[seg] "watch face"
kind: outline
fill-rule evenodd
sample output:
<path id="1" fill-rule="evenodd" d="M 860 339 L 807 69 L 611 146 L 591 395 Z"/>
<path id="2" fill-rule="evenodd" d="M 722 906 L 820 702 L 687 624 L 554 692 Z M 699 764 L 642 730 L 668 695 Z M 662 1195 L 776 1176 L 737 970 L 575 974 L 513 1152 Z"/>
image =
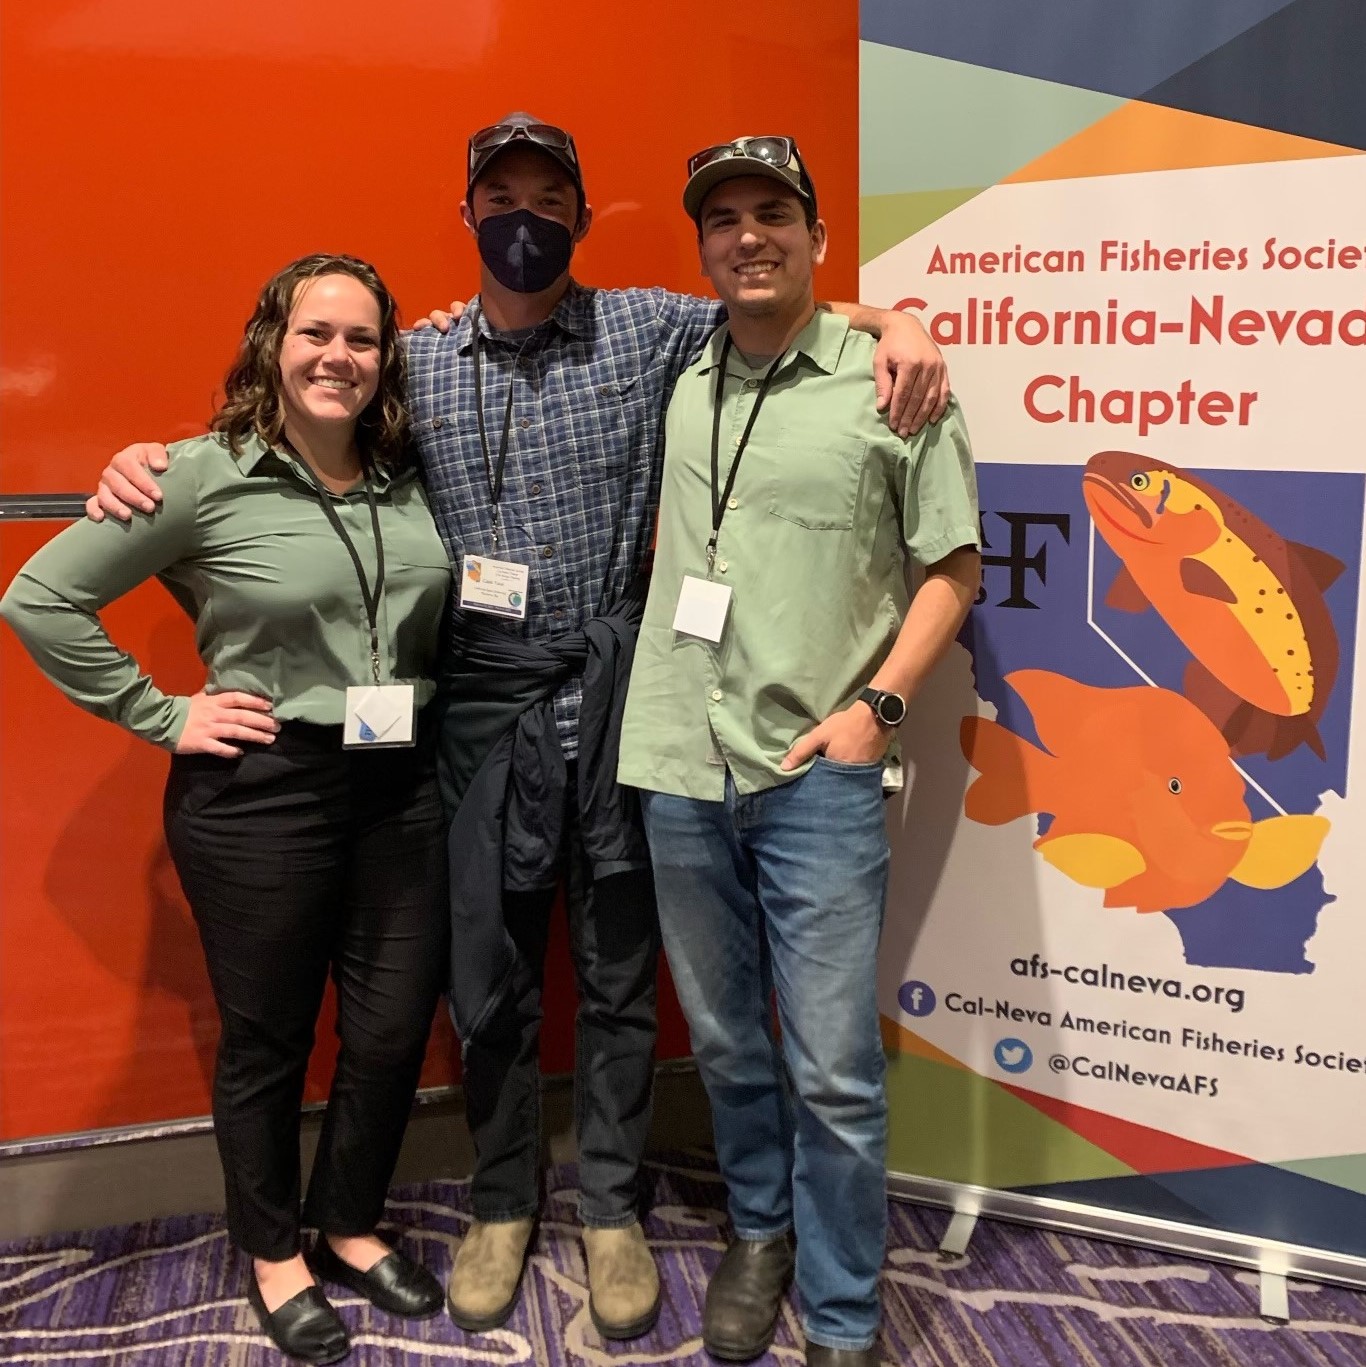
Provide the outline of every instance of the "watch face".
<path id="1" fill-rule="evenodd" d="M 879 700 L 877 711 L 880 719 L 887 725 L 895 726 L 901 723 L 906 713 L 906 703 L 899 695 L 892 693 L 885 693 Z"/>

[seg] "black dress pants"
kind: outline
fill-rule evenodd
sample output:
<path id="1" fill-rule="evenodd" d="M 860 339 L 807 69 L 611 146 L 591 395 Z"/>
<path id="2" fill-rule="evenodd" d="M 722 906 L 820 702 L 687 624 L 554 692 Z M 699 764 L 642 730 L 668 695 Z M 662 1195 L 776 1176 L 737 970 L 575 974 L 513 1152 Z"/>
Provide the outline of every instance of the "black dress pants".
<path id="1" fill-rule="evenodd" d="M 371 1232 L 379 1220 L 409 1115 L 437 1000 L 448 962 L 445 830 L 429 736 L 410 749 L 351 751 L 341 749 L 341 728 L 286 722 L 271 746 L 248 746 L 238 760 L 204 755 L 174 756 L 164 799 L 165 828 L 170 851 L 199 930 L 222 1026 L 212 1095 L 215 1132 L 224 1172 L 229 1233 L 253 1257 L 282 1260 L 300 1251 L 300 1109 L 314 1030 L 329 971 L 337 987 L 340 1052 L 301 1220 L 328 1234 L 359 1235 Z"/>

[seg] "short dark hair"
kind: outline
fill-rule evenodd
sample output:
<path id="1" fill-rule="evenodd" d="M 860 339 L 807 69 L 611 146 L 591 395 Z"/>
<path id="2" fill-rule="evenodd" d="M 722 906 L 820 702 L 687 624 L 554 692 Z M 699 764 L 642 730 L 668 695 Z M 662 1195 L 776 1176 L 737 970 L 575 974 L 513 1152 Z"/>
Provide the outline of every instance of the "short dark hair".
<path id="1" fill-rule="evenodd" d="M 396 468 L 408 459 L 409 421 L 406 405 L 406 349 L 402 342 L 397 303 L 371 264 L 349 255 L 317 253 L 293 261 L 265 283 L 247 326 L 235 360 L 224 381 L 224 400 L 211 419 L 210 429 L 223 434 L 234 453 L 240 453 L 242 441 L 253 433 L 269 445 L 278 445 L 284 433 L 284 408 L 279 364 L 282 345 L 297 290 L 304 282 L 335 274 L 347 275 L 359 281 L 376 298 L 380 313 L 380 364 L 377 391 L 358 419 L 355 438 L 363 457 L 374 463 Z"/>

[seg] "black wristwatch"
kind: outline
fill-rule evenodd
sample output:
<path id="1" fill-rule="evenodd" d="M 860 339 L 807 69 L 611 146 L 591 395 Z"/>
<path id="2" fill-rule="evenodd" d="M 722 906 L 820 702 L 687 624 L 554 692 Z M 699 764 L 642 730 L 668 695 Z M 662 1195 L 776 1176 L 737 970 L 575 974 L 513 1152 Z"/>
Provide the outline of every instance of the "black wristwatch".
<path id="1" fill-rule="evenodd" d="M 906 700 L 896 693 L 868 687 L 860 693 L 859 699 L 868 704 L 879 722 L 888 727 L 896 727 L 904 720 L 907 709 Z"/>

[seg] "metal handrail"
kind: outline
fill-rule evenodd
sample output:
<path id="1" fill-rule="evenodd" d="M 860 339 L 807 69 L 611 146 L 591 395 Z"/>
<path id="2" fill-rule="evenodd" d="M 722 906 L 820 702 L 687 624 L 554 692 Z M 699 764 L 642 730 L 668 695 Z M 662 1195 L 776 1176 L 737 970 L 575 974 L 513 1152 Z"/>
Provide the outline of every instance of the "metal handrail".
<path id="1" fill-rule="evenodd" d="M 71 520 L 84 516 L 86 495 L 70 493 L 40 493 L 36 494 L 0 494 L 0 522 L 12 522 L 42 520 Z"/>

